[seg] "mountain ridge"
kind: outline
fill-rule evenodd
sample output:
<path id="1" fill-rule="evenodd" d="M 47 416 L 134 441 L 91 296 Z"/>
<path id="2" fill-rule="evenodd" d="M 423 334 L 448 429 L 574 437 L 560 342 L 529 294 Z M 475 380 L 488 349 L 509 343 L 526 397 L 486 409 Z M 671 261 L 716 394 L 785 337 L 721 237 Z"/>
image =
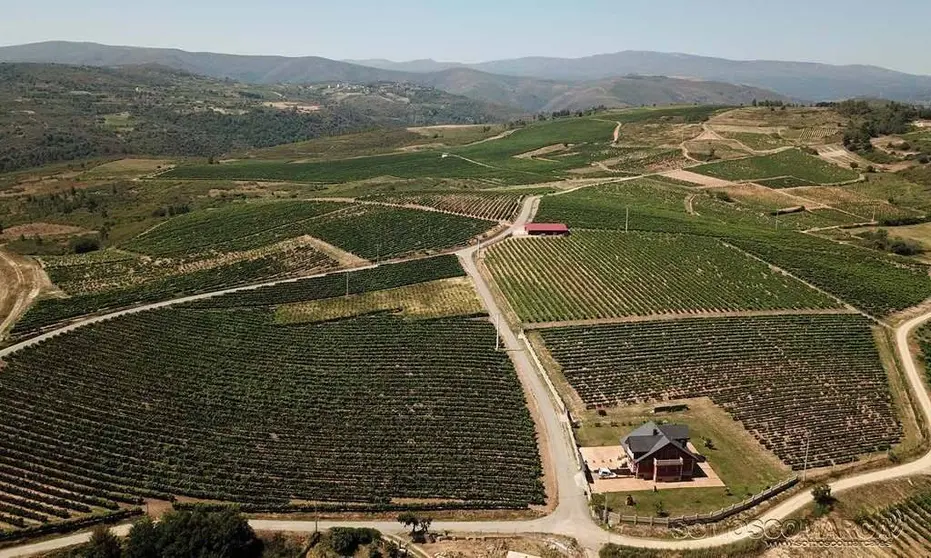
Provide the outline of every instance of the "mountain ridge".
<path id="1" fill-rule="evenodd" d="M 158 64 L 200 75 L 258 84 L 347 82 L 351 83 L 404 82 L 429 86 L 450 93 L 485 102 L 519 107 L 526 112 L 588 109 L 593 89 L 603 89 L 607 94 L 593 96 L 607 107 L 637 106 L 643 104 L 689 103 L 748 104 L 754 99 L 797 100 L 805 97 L 781 94 L 756 86 L 742 84 L 737 80 L 701 80 L 700 85 L 693 75 L 682 81 L 670 76 L 661 82 L 632 81 L 631 74 L 648 75 L 687 75 L 688 71 L 668 74 L 645 70 L 612 74 L 602 71 L 590 79 L 571 79 L 573 72 L 565 70 L 549 73 L 560 74 L 549 78 L 520 74 L 534 73 L 531 68 L 507 68 L 507 61 L 496 63 L 504 72 L 491 72 L 469 66 L 425 60 L 413 61 L 405 66 L 408 70 L 446 67 L 439 71 L 419 72 L 376 68 L 314 56 L 292 57 L 265 55 L 238 55 L 155 48 L 113 46 L 87 42 L 48 41 L 0 48 L 0 62 L 22 62 L 101 66 L 120 66 Z"/>

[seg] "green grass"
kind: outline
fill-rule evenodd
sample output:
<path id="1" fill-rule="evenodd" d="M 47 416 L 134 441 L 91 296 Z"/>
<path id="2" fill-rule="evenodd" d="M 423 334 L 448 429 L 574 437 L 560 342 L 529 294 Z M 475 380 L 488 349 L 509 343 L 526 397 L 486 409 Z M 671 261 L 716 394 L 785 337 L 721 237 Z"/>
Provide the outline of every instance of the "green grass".
<path id="1" fill-rule="evenodd" d="M 844 187 L 874 199 L 886 201 L 899 207 L 916 209 L 927 212 L 931 212 L 931 180 L 926 185 L 910 179 L 909 173 L 891 174 L 867 174 L 867 180 Z M 911 174 L 917 178 L 921 177 L 912 170 Z"/>
<path id="2" fill-rule="evenodd" d="M 695 172 L 723 179 L 737 181 L 753 180 L 789 176 L 802 180 L 818 184 L 829 184 L 849 181 L 857 179 L 859 174 L 855 171 L 837 166 L 796 149 L 792 149 L 772 155 L 759 156 L 736 160 L 725 161 L 703 165 L 689 169 Z"/>
<path id="3" fill-rule="evenodd" d="M 685 400 L 688 410 L 657 414 L 653 412 L 654 404 L 628 405 L 604 409 L 604 416 L 588 410 L 573 418 L 581 419 L 581 426 L 575 430 L 576 438 L 581 446 L 617 446 L 619 439 L 644 422 L 656 421 L 687 425 L 690 429 L 691 441 L 699 453 L 703 455 L 727 488 L 706 488 L 632 492 L 636 502 L 634 507 L 626 506 L 626 492 L 608 494 L 609 506 L 621 514 L 655 515 L 655 501 L 660 498 L 670 515 L 706 513 L 737 503 L 747 497 L 790 477 L 790 469 L 764 448 L 736 421 L 725 411 L 704 398 Z M 706 439 L 711 440 L 711 448 L 704 443 Z"/>
<path id="4" fill-rule="evenodd" d="M 526 322 L 542 322 L 699 312 L 838 307 L 834 301 L 801 283 L 779 273 L 712 238 L 704 237 L 633 232 L 627 234 L 614 232 L 577 231 L 569 238 L 531 238 L 513 239 L 489 249 L 486 261 L 495 279 L 519 317 Z"/>

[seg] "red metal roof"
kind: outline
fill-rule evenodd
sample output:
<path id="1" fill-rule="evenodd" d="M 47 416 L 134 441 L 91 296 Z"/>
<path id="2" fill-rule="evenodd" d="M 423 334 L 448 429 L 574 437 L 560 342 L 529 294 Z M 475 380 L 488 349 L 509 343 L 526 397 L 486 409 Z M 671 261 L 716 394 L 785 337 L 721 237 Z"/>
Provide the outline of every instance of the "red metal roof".
<path id="1" fill-rule="evenodd" d="M 569 232 L 567 225 L 560 223 L 530 223 L 525 225 L 525 232 L 541 232 L 560 233 Z"/>

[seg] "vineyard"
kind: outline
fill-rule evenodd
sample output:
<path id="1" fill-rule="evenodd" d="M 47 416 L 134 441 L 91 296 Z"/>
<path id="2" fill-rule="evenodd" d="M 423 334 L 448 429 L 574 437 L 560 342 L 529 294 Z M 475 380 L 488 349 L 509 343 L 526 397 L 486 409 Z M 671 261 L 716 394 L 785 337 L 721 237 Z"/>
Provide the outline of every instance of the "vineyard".
<path id="1" fill-rule="evenodd" d="M 91 325 L 23 350 L 6 359 L 0 381 L 0 431 L 0 523 L 19 528 L 67 517 L 62 508 L 85 513 L 139 503 L 141 497 L 168 499 L 178 496 L 242 503 L 250 509 L 287 510 L 302 502 L 316 501 L 322 510 L 397 510 L 401 499 L 422 500 L 428 508 L 521 508 L 544 500 L 534 426 L 507 354 L 494 351 L 495 329 L 487 320 L 467 316 L 412 320 L 379 313 L 341 320 L 284 324 L 276 321 L 276 304 L 326 296 L 327 283 L 307 280 L 286 291 L 275 287 L 247 292 L 254 300 L 237 301 L 237 294 L 184 306 L 145 312 Z M 462 272 L 454 257 L 442 257 L 360 271 L 354 289 L 417 282 Z"/>
<path id="2" fill-rule="evenodd" d="M 929 266 L 908 259 L 885 254 L 867 249 L 838 243 L 807 235 L 793 234 L 768 237 L 763 235 L 756 239 L 730 239 L 729 242 L 833 294 L 866 312 L 879 317 L 914 306 L 931 296 L 931 280 L 928 276 Z"/>
<path id="3" fill-rule="evenodd" d="M 328 202 L 285 201 L 260 203 L 234 204 L 218 209 L 194 212 L 175 217 L 124 244 L 124 248 L 132 252 L 160 257 L 184 255 L 205 252 L 225 252 L 249 250 L 291 238 L 308 234 L 309 220 L 337 210 L 351 208 L 348 204 Z"/>
<path id="4" fill-rule="evenodd" d="M 379 266 L 354 272 L 338 273 L 229 294 L 188 303 L 186 307 L 200 309 L 257 308 L 293 304 L 395 288 L 462 276 L 465 274 L 456 256 L 446 255 Z"/>
<path id="5" fill-rule="evenodd" d="M 23 335 L 65 320 L 96 312 L 239 285 L 303 274 L 313 274 L 335 269 L 338 263 L 306 244 L 286 242 L 281 249 L 268 252 L 259 249 L 259 254 L 228 254 L 218 260 L 196 260 L 179 263 L 134 259 L 114 260 L 66 265 L 70 260 L 49 267 L 49 273 L 53 281 L 62 281 L 58 285 L 74 295 L 65 298 L 46 298 L 33 305 L 13 329 L 13 335 Z"/>
<path id="6" fill-rule="evenodd" d="M 475 193 L 419 193 L 379 195 L 362 198 L 382 202 L 403 205 L 412 205 L 429 207 L 455 214 L 494 221 L 511 221 L 519 212 L 522 196 L 515 194 L 493 193 Z"/>
<path id="7" fill-rule="evenodd" d="M 806 441 L 810 438 L 809 468 L 849 462 L 863 454 L 886 450 L 899 440 L 901 430 L 893 411 L 887 378 L 873 341 L 870 321 L 853 313 L 797 316 L 703 318 L 540 330 L 544 342 L 574 389 L 588 406 L 615 405 L 647 400 L 681 399 L 707 396 L 734 416 L 766 447 L 795 469 L 804 467 Z"/>
<path id="8" fill-rule="evenodd" d="M 832 299 L 711 238 L 662 234 L 579 231 L 566 239 L 512 239 L 489 249 L 486 262 L 496 281 L 521 319 L 530 322 L 540 322 L 722 311 L 815 308 L 833 308 L 839 306 Z"/>
<path id="9" fill-rule="evenodd" d="M 380 311 L 391 311 L 407 318 L 421 319 L 483 313 L 483 307 L 475 292 L 473 285 L 468 278 L 463 277 L 433 281 L 405 287 L 368 292 L 360 294 L 278 306 L 276 317 L 279 323 L 297 323 L 329 320 L 354 316 Z"/>
<path id="10" fill-rule="evenodd" d="M 740 181 L 784 177 L 792 177 L 812 183 L 827 184 L 856 180 L 859 176 L 858 172 L 834 165 L 796 149 L 790 149 L 776 154 L 712 163 L 692 168 L 691 171 L 722 179 Z"/>
<path id="11" fill-rule="evenodd" d="M 931 493 L 926 489 L 904 500 L 869 514 L 858 516 L 856 520 L 860 527 L 877 540 L 889 544 L 889 556 L 924 556 L 931 555 L 931 527 L 928 522 L 931 515 Z"/>
<path id="12" fill-rule="evenodd" d="M 358 205 L 349 210 L 329 215 L 315 221 L 308 229 L 308 234 L 356 255 L 373 261 L 416 253 L 423 253 L 465 245 L 473 238 L 488 231 L 493 225 L 484 220 L 429 211 L 373 205 Z"/>

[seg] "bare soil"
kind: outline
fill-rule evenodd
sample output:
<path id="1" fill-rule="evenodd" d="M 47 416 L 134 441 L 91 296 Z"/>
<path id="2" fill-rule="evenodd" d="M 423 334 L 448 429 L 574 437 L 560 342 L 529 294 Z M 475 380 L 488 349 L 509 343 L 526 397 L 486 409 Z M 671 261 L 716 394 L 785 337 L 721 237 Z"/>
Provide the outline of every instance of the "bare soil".
<path id="1" fill-rule="evenodd" d="M 0 249 L 0 339 L 25 312 L 35 299 L 44 293 L 55 291 L 54 287 L 39 263 L 34 260 Z"/>
<path id="2" fill-rule="evenodd" d="M 73 236 L 93 232 L 76 226 L 56 224 L 38 222 L 12 226 L 4 229 L 2 234 L 0 234 L 0 239 L 8 241 L 19 239 L 22 236 L 29 238 L 39 236 L 44 238 Z"/>

